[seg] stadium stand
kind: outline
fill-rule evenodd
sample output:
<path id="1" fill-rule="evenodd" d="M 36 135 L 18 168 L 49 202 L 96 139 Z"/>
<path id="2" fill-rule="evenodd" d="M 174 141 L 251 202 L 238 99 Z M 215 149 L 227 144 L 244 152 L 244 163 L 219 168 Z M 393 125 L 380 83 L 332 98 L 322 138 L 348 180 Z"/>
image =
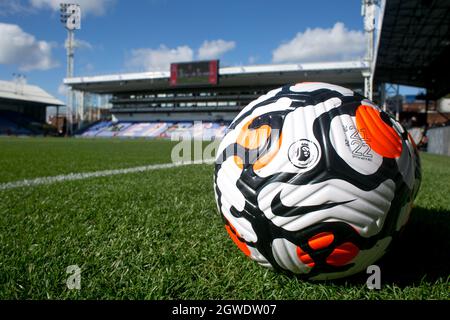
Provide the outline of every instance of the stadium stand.
<path id="1" fill-rule="evenodd" d="M 54 106 L 59 107 L 65 104 L 52 96 L 42 89 L 36 86 L 26 84 L 22 77 L 19 81 L 4 81 L 0 80 L 0 135 L 41 135 L 46 133 L 47 127 L 45 124 L 46 119 L 46 110 L 47 106 Z"/>
<path id="2" fill-rule="evenodd" d="M 26 135 L 31 134 L 31 132 L 23 128 L 21 128 L 14 123 L 6 119 L 4 119 L 0 118 L 0 135 L 10 135 L 14 134 L 15 135 L 22 135 L 22 134 Z"/>
<path id="3" fill-rule="evenodd" d="M 349 61 L 345 62 L 332 62 L 301 64 L 259 65 L 255 66 L 221 67 L 214 71 L 210 70 L 206 80 L 217 79 L 215 83 L 203 83 L 194 76 L 183 80 L 197 79 L 193 82 L 173 84 L 184 79 L 174 77 L 173 72 L 149 72 L 113 75 L 103 75 L 88 77 L 68 78 L 63 81 L 74 90 L 86 96 L 109 96 L 111 107 L 110 112 L 114 122 L 97 124 L 77 135 L 84 137 L 162 138 L 171 139 L 182 136 L 188 136 L 194 139 L 210 140 L 223 137 L 228 125 L 246 105 L 263 94 L 282 85 L 304 81 L 327 81 L 346 86 L 362 93 L 363 79 L 362 71 L 369 65 L 361 61 Z M 186 64 L 197 66 L 203 63 L 194 61 Z"/>
<path id="4" fill-rule="evenodd" d="M 188 136 L 188 135 L 192 136 L 193 130 L 193 123 L 191 122 L 180 122 L 172 125 L 163 133 L 160 136 L 164 138 L 179 137 Z"/>
<path id="5" fill-rule="evenodd" d="M 0 135 L 22 135 L 43 134 L 42 129 L 37 125 L 35 120 L 31 118 L 16 112 L 8 111 L 0 111 Z"/>
<path id="6" fill-rule="evenodd" d="M 218 77 L 217 83 L 211 84 L 198 83 L 180 84 L 172 85 L 173 75 L 168 71 L 153 71 L 138 73 L 103 75 L 87 77 L 66 78 L 63 82 L 82 95 L 91 96 L 109 96 L 111 107 L 110 112 L 113 118 L 120 122 L 148 123 L 155 122 L 172 122 L 177 123 L 203 121 L 216 123 L 232 121 L 237 114 L 250 102 L 271 90 L 286 84 L 304 81 L 319 81 L 330 82 L 348 87 L 362 93 L 363 79 L 362 72 L 369 66 L 363 61 L 348 61 L 346 62 L 332 62 L 301 64 L 262 65 L 254 66 L 220 67 L 216 73 L 212 72 L 209 76 Z M 199 63 L 194 61 L 190 63 L 194 66 Z"/>
<path id="7" fill-rule="evenodd" d="M 125 130 L 132 125 L 132 123 L 120 122 L 118 123 L 111 123 L 100 130 L 99 131 L 96 135 L 98 137 L 114 137 L 119 135 L 119 133 Z"/>
<path id="8" fill-rule="evenodd" d="M 93 137 L 97 135 L 100 131 L 106 128 L 111 125 L 111 122 L 109 121 L 101 121 L 103 122 L 99 122 L 87 128 L 83 131 L 79 133 L 80 136 L 87 137 Z"/>
<path id="9" fill-rule="evenodd" d="M 112 122 L 104 121 L 93 125 L 78 135 L 80 137 L 111 137 L 134 138 L 146 138 L 153 139 L 157 138 L 168 139 L 175 139 L 183 137 L 188 137 L 199 140 L 212 140 L 216 138 L 221 138 L 225 135 L 226 129 L 228 124 L 223 122 L 191 122 L 187 121 L 181 122 L 140 122 L 136 123 L 122 122 Z"/>
<path id="10" fill-rule="evenodd" d="M 169 128 L 170 124 L 165 122 L 155 123 L 151 123 L 146 122 L 142 123 L 138 123 L 134 124 L 119 134 L 120 137 L 137 137 L 137 138 L 141 137 L 154 138 L 158 137 L 162 134 Z"/>
<path id="11" fill-rule="evenodd" d="M 211 122 L 207 123 L 203 123 L 202 126 L 203 126 L 202 131 L 202 139 L 205 140 L 212 140 L 216 138 L 221 138 L 225 135 L 227 127 L 224 123 L 216 123 Z M 196 136 L 193 137 L 196 138 Z"/>

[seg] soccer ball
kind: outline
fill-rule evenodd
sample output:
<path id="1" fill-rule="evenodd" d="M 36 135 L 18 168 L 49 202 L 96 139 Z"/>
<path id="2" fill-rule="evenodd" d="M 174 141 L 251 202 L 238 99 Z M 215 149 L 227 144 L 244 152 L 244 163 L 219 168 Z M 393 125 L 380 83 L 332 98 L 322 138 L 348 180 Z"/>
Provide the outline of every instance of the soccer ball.
<path id="1" fill-rule="evenodd" d="M 421 174 L 419 154 L 412 138 L 398 122 L 366 98 L 346 88 L 326 83 L 300 83 L 273 90 L 253 101 L 243 109 L 231 124 L 218 149 L 215 163 L 214 186 L 217 205 L 229 236 L 246 255 L 261 265 L 316 280 L 336 279 L 360 272 L 381 258 L 407 221 L 421 181 Z"/>

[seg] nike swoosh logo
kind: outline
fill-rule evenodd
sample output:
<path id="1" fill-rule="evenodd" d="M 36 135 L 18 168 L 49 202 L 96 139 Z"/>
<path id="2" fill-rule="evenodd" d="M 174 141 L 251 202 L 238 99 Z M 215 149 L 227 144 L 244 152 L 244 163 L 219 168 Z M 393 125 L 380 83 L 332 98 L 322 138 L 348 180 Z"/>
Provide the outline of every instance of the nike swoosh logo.
<path id="1" fill-rule="evenodd" d="M 331 208 L 354 201 L 356 199 L 340 202 L 336 202 L 328 203 L 317 205 L 294 207 L 284 206 L 280 198 L 281 190 L 274 198 L 271 203 L 271 208 L 274 215 L 282 217 L 287 217 L 300 216 L 312 212 Z"/>

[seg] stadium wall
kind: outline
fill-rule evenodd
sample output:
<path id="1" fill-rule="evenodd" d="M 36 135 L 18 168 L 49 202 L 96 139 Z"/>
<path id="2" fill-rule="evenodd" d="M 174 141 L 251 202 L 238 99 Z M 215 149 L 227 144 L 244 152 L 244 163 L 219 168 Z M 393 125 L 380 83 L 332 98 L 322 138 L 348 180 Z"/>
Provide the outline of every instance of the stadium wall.
<path id="1" fill-rule="evenodd" d="M 427 151 L 430 153 L 450 156 L 450 125 L 445 127 L 435 128 L 429 129 L 427 133 L 428 139 L 428 146 Z"/>
<path id="2" fill-rule="evenodd" d="M 113 115 L 116 121 L 125 122 L 157 121 L 169 121 L 173 122 L 184 121 L 227 121 L 231 122 L 235 117 L 239 112 L 202 112 L 198 113 L 192 112 L 171 112 L 149 113 L 138 113 L 130 111 L 129 113 L 117 113 L 112 110 Z"/>

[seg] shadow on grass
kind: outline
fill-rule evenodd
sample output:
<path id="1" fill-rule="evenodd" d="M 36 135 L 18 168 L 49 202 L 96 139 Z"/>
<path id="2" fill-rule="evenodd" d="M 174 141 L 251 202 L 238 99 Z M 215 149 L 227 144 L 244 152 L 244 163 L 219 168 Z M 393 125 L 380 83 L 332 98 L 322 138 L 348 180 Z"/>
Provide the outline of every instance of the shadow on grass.
<path id="1" fill-rule="evenodd" d="M 403 232 L 385 256 L 376 263 L 381 269 L 382 284 L 394 284 L 400 287 L 415 285 L 419 285 L 423 281 L 433 283 L 440 279 L 446 281 L 450 274 L 450 211 L 441 210 L 432 210 L 420 207 L 415 207 L 411 213 L 410 219 Z M 369 275 L 363 272 L 348 279 L 347 282 L 352 283 L 364 283 Z"/>
<path id="2" fill-rule="evenodd" d="M 383 282 L 392 283 L 401 286 L 418 284 L 423 280 L 429 282 L 434 282 L 440 278 L 446 279 L 450 274 L 450 211 L 444 211 L 432 210 L 420 207 L 415 207 L 412 212 L 409 223 L 406 226 L 401 236 L 388 253 L 378 263 L 381 269 L 382 273 Z"/>

